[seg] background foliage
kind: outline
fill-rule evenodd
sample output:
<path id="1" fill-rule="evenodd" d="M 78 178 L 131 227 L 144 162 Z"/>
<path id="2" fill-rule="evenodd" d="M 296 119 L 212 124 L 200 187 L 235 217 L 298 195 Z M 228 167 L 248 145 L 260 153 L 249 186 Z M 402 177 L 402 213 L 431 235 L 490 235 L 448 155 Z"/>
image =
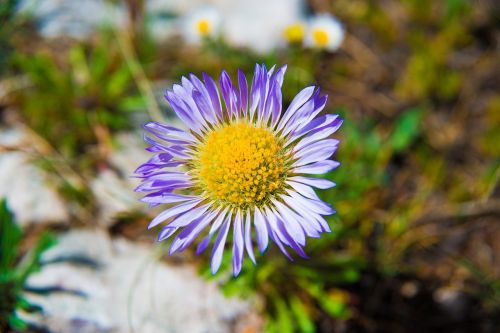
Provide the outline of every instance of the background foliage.
<path id="1" fill-rule="evenodd" d="M 230 46 L 222 39 L 207 40 L 198 49 L 176 39 L 154 44 L 142 18 L 137 16 L 126 31 L 104 29 L 89 41 L 61 40 L 45 41 L 33 30 L 29 19 L 12 14 L 15 1 L 8 1 L 0 6 L 0 18 L 5 24 L 0 33 L 0 73 L 6 78 L 17 77 L 28 82 L 24 88 L 13 91 L 0 107 L 17 109 L 16 117 L 52 146 L 56 154 L 45 157 L 51 164 L 65 163 L 84 176 L 92 177 L 111 151 L 116 132 L 137 128 L 140 121 L 155 116 L 155 110 L 169 116 L 168 106 L 151 98 L 155 88 L 166 89 L 164 80 L 178 81 L 182 75 L 204 71 L 216 76 L 223 67 L 235 75 L 237 67 L 251 73 L 255 62 L 289 64 L 284 86 L 285 105 L 302 86 L 317 82 L 330 97 L 328 112 L 340 113 L 346 119 L 338 135 L 342 143 L 336 157 L 343 165 L 329 176 L 338 185 L 320 195 L 338 211 L 330 220 L 334 232 L 307 245 L 310 260 L 291 263 L 273 248 L 259 258 L 257 269 L 248 260 L 239 279 L 229 278 L 229 255 L 223 263 L 227 273 L 212 278 L 205 258 L 195 259 L 190 251 L 185 256 L 199 265 L 201 274 L 218 282 L 227 294 L 253 299 L 266 320 L 266 332 L 492 332 L 500 326 L 500 256 L 499 252 L 500 190 L 498 183 L 500 172 L 500 10 L 492 1 L 443 0 L 367 1 L 340 0 L 336 1 L 310 0 L 308 10 L 332 12 L 345 23 L 348 34 L 341 50 L 333 54 L 292 45 L 263 55 Z M 19 266 L 17 249 L 22 238 L 3 202 L 1 211 L 0 276 L 0 296 L 0 327 L 22 328 L 26 325 L 15 316 L 15 309 L 30 308 L 19 294 L 27 275 L 37 267 L 40 254 L 52 241 L 44 236 L 31 247 L 28 263 Z M 117 229 L 127 237 L 132 230 L 146 234 L 144 215 L 131 212 L 129 217 L 116 220 Z M 458 318 L 440 307 L 436 296 L 452 290 L 465 305 Z M 70 190 L 69 201 L 90 202 Z M 85 183 L 77 191 L 85 192 Z"/>

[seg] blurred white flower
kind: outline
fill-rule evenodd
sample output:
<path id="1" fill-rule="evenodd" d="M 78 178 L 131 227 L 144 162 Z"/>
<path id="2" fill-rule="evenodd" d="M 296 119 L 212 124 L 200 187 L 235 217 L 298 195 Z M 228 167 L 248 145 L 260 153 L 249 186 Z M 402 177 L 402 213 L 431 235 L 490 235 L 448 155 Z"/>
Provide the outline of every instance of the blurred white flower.
<path id="1" fill-rule="evenodd" d="M 212 37 L 218 34 L 220 30 L 221 25 L 221 21 L 219 13 L 215 8 L 211 7 L 203 7 L 189 14 L 186 18 L 184 30 L 184 34 L 187 41 L 192 43 L 196 43 L 203 39 L 203 38 Z"/>
<path id="2" fill-rule="evenodd" d="M 337 50 L 343 42 L 345 32 L 343 26 L 338 19 L 331 15 L 326 13 L 323 13 L 311 18 L 309 22 L 304 42 L 306 46 L 320 49 L 324 49 L 332 52 Z"/>
<path id="3" fill-rule="evenodd" d="M 223 34 L 229 44 L 239 47 L 247 47 L 259 53 L 267 53 L 285 44 L 284 42 L 283 33 L 286 27 L 291 24 L 300 20 L 303 12 L 302 9 L 303 0 L 256 0 L 246 1 L 224 0 L 213 0 L 224 15 L 224 30 Z"/>
<path id="4" fill-rule="evenodd" d="M 302 43 L 304 39 L 306 26 L 305 26 L 304 22 L 298 21 L 296 22 L 291 24 L 285 27 L 283 34 L 286 41 L 290 44 L 297 44 Z"/>

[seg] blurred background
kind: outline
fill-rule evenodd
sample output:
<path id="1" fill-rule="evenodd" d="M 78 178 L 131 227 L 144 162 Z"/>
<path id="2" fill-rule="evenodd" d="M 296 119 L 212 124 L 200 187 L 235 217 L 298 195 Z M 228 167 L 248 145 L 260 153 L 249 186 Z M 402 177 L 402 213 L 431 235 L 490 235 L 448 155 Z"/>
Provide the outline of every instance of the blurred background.
<path id="1" fill-rule="evenodd" d="M 173 0 L 0 0 L 0 332 L 280 332 L 500 332 L 500 4 L 494 0 L 332 0 L 177 1 Z M 218 75 L 224 67 L 233 76 L 239 67 L 250 75 L 256 63 L 288 65 L 283 88 L 285 105 L 304 86 L 317 83 L 330 98 L 325 112 L 342 114 L 346 121 L 335 137 L 342 141 L 336 157 L 343 165 L 328 175 L 338 186 L 319 194 L 336 208 L 337 214 L 329 219 L 333 232 L 308 242 L 307 252 L 312 259 L 289 262 L 273 245 L 254 267 L 248 260 L 238 278 L 231 276 L 229 252 L 218 275 L 210 275 L 207 255 L 196 257 L 192 248 L 168 258 L 166 244 L 156 243 L 156 232 L 146 230 L 153 211 L 147 210 L 133 191 L 136 182 L 130 177 L 137 166 L 147 160 L 140 125 L 152 119 L 181 126 L 163 96 L 163 91 L 189 73 Z"/>

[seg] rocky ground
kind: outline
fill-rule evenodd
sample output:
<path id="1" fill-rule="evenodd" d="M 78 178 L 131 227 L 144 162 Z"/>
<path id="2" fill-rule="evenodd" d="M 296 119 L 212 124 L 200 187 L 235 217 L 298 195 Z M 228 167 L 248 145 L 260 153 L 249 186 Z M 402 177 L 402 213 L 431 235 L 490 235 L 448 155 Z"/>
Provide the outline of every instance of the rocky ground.
<path id="1" fill-rule="evenodd" d="M 42 271 L 30 277 L 28 284 L 30 288 L 58 287 L 66 292 L 54 292 L 46 296 L 27 295 L 29 299 L 43 307 L 45 315 L 34 319 L 41 324 L 48 326 L 52 332 L 152 332 L 240 332 L 257 331 L 258 324 L 251 308 L 250 302 L 236 299 L 227 299 L 219 291 L 216 284 L 204 281 L 198 276 L 193 267 L 169 265 L 160 261 L 163 251 L 154 245 L 137 244 L 122 238 L 112 238 L 105 231 L 97 229 L 80 229 L 61 234 L 58 239 L 58 245 L 47 252 L 44 260 L 54 263 L 45 265 Z"/>

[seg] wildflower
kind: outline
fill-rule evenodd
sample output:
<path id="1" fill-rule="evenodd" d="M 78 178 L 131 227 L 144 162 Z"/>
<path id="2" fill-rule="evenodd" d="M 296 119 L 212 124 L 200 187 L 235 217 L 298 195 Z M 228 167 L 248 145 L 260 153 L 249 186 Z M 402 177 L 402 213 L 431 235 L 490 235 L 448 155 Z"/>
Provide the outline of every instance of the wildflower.
<path id="1" fill-rule="evenodd" d="M 156 121 L 143 126 L 149 135 L 144 138 L 151 145 L 146 149 L 155 155 L 135 171 L 143 181 L 135 190 L 141 192 L 153 192 L 140 199 L 154 206 L 166 203 L 167 208 L 151 221 L 149 229 L 168 221 L 159 233 L 158 240 L 163 241 L 178 232 L 170 247 L 169 254 L 184 250 L 205 228 L 210 230 L 198 246 L 197 253 L 204 251 L 215 236 L 211 257 L 211 267 L 214 274 L 220 266 L 224 247 L 231 227 L 233 242 L 232 255 L 233 272 L 235 276 L 240 273 L 245 251 L 255 265 L 252 229 L 260 252 L 266 251 L 269 237 L 292 260 L 285 246 L 289 247 L 305 258 L 306 236 L 319 237 L 321 233 L 331 231 L 323 216 L 333 214 L 334 210 L 320 199 L 312 188 L 326 189 L 334 186 L 334 182 L 321 178 L 308 177 L 303 174 L 323 174 L 337 167 L 339 163 L 329 159 L 336 150 L 339 142 L 328 137 L 341 126 L 342 119 L 335 115 L 318 115 L 325 107 L 327 98 L 313 85 L 300 91 L 282 115 L 282 87 L 286 66 L 268 71 L 264 65 L 257 65 L 250 88 L 242 71 L 237 72 L 237 88 L 225 70 L 220 77 L 221 97 L 215 81 L 204 72 L 202 81 L 192 74 L 174 86 L 165 96 L 178 116 L 189 127 L 188 132 Z"/>
<path id="2" fill-rule="evenodd" d="M 295 44 L 302 43 L 304 38 L 305 30 L 304 24 L 302 22 L 298 22 L 287 26 L 284 31 L 284 36 L 287 42 L 291 44 Z"/>
<path id="3" fill-rule="evenodd" d="M 185 36 L 188 41 L 194 43 L 198 42 L 204 38 L 213 37 L 219 32 L 221 20 L 218 12 L 215 8 L 211 7 L 202 7 L 202 8 L 194 12 L 186 18 L 185 27 Z"/>
<path id="4" fill-rule="evenodd" d="M 309 23 L 305 40 L 305 45 L 311 47 L 319 49 L 324 49 L 332 52 L 338 49 L 343 41 L 344 37 L 344 29 L 341 23 L 336 18 L 329 14 L 323 13 L 312 18 Z"/>
<path id="5" fill-rule="evenodd" d="M 218 1 L 218 7 L 224 14 L 223 36 L 228 44 L 238 48 L 245 48 L 262 55 L 266 55 L 283 46 L 284 39 L 283 34 L 285 27 L 292 23 L 301 20 L 303 0 L 252 0 L 250 1 Z"/>

